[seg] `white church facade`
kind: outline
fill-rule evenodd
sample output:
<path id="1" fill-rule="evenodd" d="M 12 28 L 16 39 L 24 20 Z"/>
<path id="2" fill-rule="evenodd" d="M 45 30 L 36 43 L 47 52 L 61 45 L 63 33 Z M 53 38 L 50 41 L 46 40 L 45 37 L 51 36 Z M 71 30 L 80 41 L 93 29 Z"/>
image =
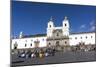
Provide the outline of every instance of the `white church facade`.
<path id="1" fill-rule="evenodd" d="M 74 45 L 76 45 L 80 43 L 85 43 L 83 44 L 88 45 L 90 44 L 95 45 L 95 32 L 88 32 L 74 33 L 70 33 L 69 30 L 70 32 L 69 27 L 70 29 L 69 21 L 67 17 L 66 16 L 62 22 L 62 26 L 60 27 L 55 27 L 54 23 L 51 17 L 50 21 L 48 22 L 47 29 L 47 33 L 45 34 L 40 34 L 25 36 L 25 34 L 24 36 L 22 32 L 20 33 L 19 38 L 13 38 L 11 41 L 11 48 L 13 49 L 17 49 L 15 48 L 19 49 L 23 49 L 30 48 L 39 47 L 54 46 L 60 46 L 58 45 L 64 46 L 71 45 L 69 46 Z"/>

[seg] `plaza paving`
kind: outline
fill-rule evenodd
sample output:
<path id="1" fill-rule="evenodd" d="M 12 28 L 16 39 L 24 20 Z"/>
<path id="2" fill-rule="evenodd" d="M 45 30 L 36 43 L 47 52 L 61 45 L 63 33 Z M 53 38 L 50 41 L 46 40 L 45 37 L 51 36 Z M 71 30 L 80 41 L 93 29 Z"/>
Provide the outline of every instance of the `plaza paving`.
<path id="1" fill-rule="evenodd" d="M 83 51 L 71 52 L 65 51 L 67 52 L 58 52 L 54 55 L 56 56 L 52 56 L 41 58 L 19 58 L 15 55 L 10 56 L 13 58 L 11 59 L 12 61 L 11 60 L 12 66 L 16 67 L 15 66 L 31 65 L 36 65 L 47 64 L 51 64 L 62 63 L 66 63 L 79 62 L 83 62 L 96 61 L 96 52 L 95 51 L 81 52 Z"/>

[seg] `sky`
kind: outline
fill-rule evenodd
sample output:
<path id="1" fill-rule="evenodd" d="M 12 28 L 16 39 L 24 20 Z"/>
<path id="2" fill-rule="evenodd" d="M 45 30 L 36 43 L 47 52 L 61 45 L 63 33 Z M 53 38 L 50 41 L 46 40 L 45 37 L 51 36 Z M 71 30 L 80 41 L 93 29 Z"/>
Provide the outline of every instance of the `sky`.
<path id="1" fill-rule="evenodd" d="M 56 4 L 52 3 L 54 4 L 47 3 L 31 2 L 16 1 L 12 1 L 11 10 L 11 21 L 12 19 L 11 26 L 11 35 L 14 36 L 18 36 L 21 31 L 22 31 L 24 35 L 29 35 L 40 34 L 44 34 L 44 33 L 46 34 L 47 23 L 48 23 L 52 15 L 53 21 L 55 26 L 62 26 L 62 21 L 63 21 L 65 16 L 67 16 L 69 21 L 70 27 L 70 31 L 71 33 L 80 32 L 88 32 L 95 31 L 96 25 L 96 8 L 95 6 L 79 5 L 63 4 Z"/>

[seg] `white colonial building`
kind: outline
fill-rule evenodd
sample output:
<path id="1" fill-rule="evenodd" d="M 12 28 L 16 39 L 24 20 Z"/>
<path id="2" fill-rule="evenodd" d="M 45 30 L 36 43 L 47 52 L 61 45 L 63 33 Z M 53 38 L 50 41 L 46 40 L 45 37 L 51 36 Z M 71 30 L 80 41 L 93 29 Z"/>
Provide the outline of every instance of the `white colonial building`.
<path id="1" fill-rule="evenodd" d="M 70 28 L 69 23 L 69 21 L 67 17 L 66 16 L 62 22 L 62 26 L 60 27 L 55 27 L 54 23 L 51 17 L 50 21 L 48 22 L 47 29 L 47 34 L 43 34 L 29 35 L 23 35 L 23 34 L 21 31 L 19 37 L 17 38 L 13 38 L 12 41 L 11 45 L 12 49 L 23 49 L 27 48 L 42 47 L 51 46 L 55 46 L 64 45 L 62 46 L 71 45 L 76 45 L 80 43 L 84 43 L 86 45 L 91 44 L 95 44 L 95 32 L 88 32 L 74 33 L 69 33 L 69 26 Z"/>

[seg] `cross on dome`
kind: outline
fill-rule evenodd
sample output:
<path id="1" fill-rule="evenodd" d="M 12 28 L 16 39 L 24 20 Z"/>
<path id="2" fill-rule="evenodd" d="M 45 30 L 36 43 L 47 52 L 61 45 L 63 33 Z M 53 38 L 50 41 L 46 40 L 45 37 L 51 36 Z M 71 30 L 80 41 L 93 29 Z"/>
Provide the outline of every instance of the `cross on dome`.
<path id="1" fill-rule="evenodd" d="M 64 20 L 67 20 L 67 16 L 65 16 Z"/>
<path id="2" fill-rule="evenodd" d="M 51 15 L 50 21 L 54 20 L 53 19 Z"/>

